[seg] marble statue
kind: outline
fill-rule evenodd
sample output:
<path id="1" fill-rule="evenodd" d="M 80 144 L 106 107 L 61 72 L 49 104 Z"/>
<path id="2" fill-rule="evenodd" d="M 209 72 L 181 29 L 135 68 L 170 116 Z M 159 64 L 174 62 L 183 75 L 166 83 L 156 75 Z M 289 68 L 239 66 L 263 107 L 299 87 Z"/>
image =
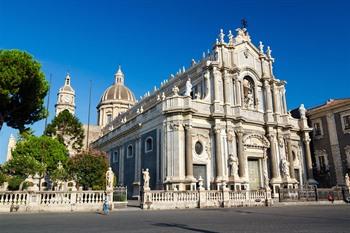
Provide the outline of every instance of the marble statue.
<path id="1" fill-rule="evenodd" d="M 299 111 L 301 118 L 305 118 L 306 116 L 306 110 L 304 106 L 304 104 L 301 104 L 299 108 Z"/>
<path id="2" fill-rule="evenodd" d="M 114 174 L 111 167 L 109 167 L 106 173 L 106 190 L 108 191 L 112 191 L 113 189 L 114 178 Z"/>
<path id="3" fill-rule="evenodd" d="M 345 183 L 346 187 L 350 188 L 350 178 L 348 174 L 349 173 L 346 173 L 345 178 Z"/>
<path id="4" fill-rule="evenodd" d="M 186 87 L 185 96 L 190 96 L 191 95 L 192 87 L 191 81 L 189 77 L 188 80 L 186 82 Z"/>
<path id="5" fill-rule="evenodd" d="M 284 176 L 284 177 L 289 178 L 289 166 L 288 162 L 284 157 L 281 161 L 281 169 Z"/>
<path id="6" fill-rule="evenodd" d="M 143 175 L 144 184 L 143 188 L 144 186 L 144 190 L 150 190 L 149 183 L 150 177 L 149 173 L 149 169 L 147 167 L 147 169 L 142 171 Z"/>
<path id="7" fill-rule="evenodd" d="M 254 108 L 254 91 L 251 82 L 247 81 L 249 80 L 244 79 L 243 82 L 244 99 L 244 103 L 246 108 Z"/>
<path id="8" fill-rule="evenodd" d="M 236 177 L 238 173 L 238 163 L 237 156 L 236 156 L 232 154 L 230 154 L 229 157 L 229 164 L 231 168 L 231 170 L 230 175 Z"/>

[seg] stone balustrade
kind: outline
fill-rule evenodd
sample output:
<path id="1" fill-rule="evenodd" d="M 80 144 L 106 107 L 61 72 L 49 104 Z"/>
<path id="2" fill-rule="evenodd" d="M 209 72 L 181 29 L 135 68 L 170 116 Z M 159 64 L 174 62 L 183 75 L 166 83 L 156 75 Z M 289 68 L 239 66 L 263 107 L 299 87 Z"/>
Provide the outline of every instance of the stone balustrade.
<path id="1" fill-rule="evenodd" d="M 78 211 L 98 211 L 102 210 L 103 203 L 105 199 L 105 191 L 75 191 L 71 192 L 51 191 L 25 192 L 27 191 L 6 191 L 4 192 L 0 192 L 0 212 L 7 212 L 14 211 L 27 212 L 46 211 L 55 212 Z M 109 201 L 111 205 L 112 199 L 112 192 L 107 193 Z"/>
<path id="2" fill-rule="evenodd" d="M 143 193 L 143 199 L 142 197 L 141 207 L 144 209 L 172 209 L 195 208 L 222 207 L 253 206 L 263 206 L 270 205 L 272 200 L 270 191 L 241 191 L 219 190 L 178 191 L 168 191 L 158 190 L 156 191 L 147 191 Z"/>

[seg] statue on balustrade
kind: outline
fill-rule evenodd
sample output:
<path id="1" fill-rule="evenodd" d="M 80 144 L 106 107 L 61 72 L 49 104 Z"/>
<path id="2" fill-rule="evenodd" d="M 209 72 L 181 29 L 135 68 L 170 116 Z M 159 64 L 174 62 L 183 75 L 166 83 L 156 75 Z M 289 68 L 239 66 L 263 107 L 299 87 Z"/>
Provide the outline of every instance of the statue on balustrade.
<path id="1" fill-rule="evenodd" d="M 143 175 L 143 180 L 144 182 L 143 187 L 144 191 L 148 191 L 150 190 L 149 183 L 150 177 L 149 173 L 149 169 L 147 167 L 147 169 L 142 171 Z"/>
<path id="2" fill-rule="evenodd" d="M 188 80 L 186 82 L 186 87 L 185 96 L 191 96 L 192 88 L 192 86 L 190 78 L 188 78 Z"/>
<path id="3" fill-rule="evenodd" d="M 114 174 L 111 167 L 109 167 L 106 173 L 106 190 L 109 191 L 113 191 L 114 179 Z"/>

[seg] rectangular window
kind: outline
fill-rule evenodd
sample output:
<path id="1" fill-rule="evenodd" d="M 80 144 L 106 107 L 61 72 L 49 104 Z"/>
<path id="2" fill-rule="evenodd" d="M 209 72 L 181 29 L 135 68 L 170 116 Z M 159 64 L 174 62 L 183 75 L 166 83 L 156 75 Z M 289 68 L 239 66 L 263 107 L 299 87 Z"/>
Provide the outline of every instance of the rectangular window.
<path id="1" fill-rule="evenodd" d="M 326 169 L 326 165 L 324 156 L 319 156 L 319 160 L 320 168 L 321 171 L 325 171 Z"/>
<path id="2" fill-rule="evenodd" d="M 314 123 L 314 134 L 315 136 L 319 136 L 323 134 L 322 133 L 320 123 L 316 122 L 318 123 Z"/>
<path id="3" fill-rule="evenodd" d="M 113 163 L 117 163 L 119 160 L 119 156 L 118 151 L 114 151 L 113 154 L 113 161 L 112 159 Z"/>
<path id="4" fill-rule="evenodd" d="M 345 115 L 347 116 L 343 116 L 344 128 L 346 130 L 350 129 L 350 115 Z"/>

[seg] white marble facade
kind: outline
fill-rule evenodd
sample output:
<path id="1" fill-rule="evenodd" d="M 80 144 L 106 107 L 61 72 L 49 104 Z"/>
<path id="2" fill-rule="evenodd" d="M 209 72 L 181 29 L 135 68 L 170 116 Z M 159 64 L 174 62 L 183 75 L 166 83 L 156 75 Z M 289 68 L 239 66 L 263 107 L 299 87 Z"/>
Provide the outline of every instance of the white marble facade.
<path id="1" fill-rule="evenodd" d="M 271 187 L 276 192 L 278 187 L 293 187 L 313 182 L 309 133 L 311 129 L 307 125 L 304 106 L 299 107 L 301 119 L 294 119 L 287 111 L 285 81 L 279 80 L 273 73 L 274 59 L 268 46 L 266 50 L 261 42 L 257 47 L 252 43 L 246 28 L 238 28 L 236 37 L 229 31 L 227 40 L 222 29 L 211 52 L 204 55 L 200 61 L 193 61 L 188 69 L 181 68 L 177 74 L 162 82 L 160 88 L 155 88 L 124 113 L 120 114 L 102 129 L 103 136 L 93 143 L 92 147 L 108 152 L 130 140 L 134 141 L 135 158 L 133 167 L 125 166 L 128 163 L 124 146 L 117 153 L 119 165 L 115 170 L 119 183 L 125 184 L 131 180 L 135 188 L 141 184 L 141 171 L 146 168 L 143 156 L 147 156 L 143 150 L 143 135 L 155 130 L 156 153 L 154 157 L 154 167 L 150 168 L 151 180 L 153 173 L 156 185 L 150 188 L 178 190 L 195 189 L 200 175 L 204 179 L 205 189 L 220 189 L 224 186 L 234 190 L 246 189 L 255 190 Z M 125 177 L 131 174 L 126 169 L 133 169 L 133 179 Z"/>

